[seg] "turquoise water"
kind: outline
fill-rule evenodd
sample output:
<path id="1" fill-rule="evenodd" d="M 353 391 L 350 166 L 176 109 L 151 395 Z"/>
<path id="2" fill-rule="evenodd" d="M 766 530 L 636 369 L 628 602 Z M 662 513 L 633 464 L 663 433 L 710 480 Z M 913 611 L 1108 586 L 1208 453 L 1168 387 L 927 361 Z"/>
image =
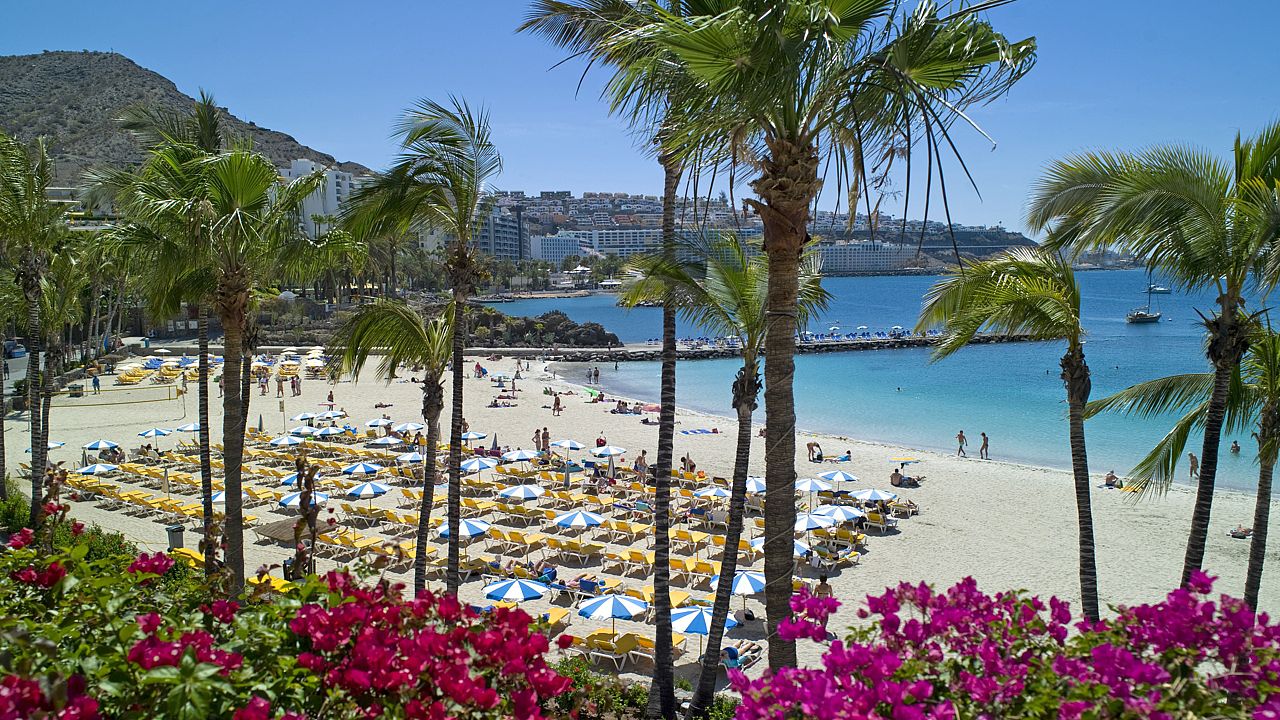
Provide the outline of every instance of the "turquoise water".
<path id="1" fill-rule="evenodd" d="M 1017 343 L 966 348 L 945 361 L 931 363 L 926 349 L 867 351 L 797 356 L 795 386 L 798 422 L 802 428 L 919 448 L 950 451 L 956 431 L 964 429 L 975 449 L 979 431 L 989 434 L 994 458 L 1061 468 L 1070 467 L 1064 393 L 1058 374 L 1062 343 Z M 1211 295 L 1154 295 L 1154 304 L 1165 314 L 1162 323 L 1132 326 L 1124 322 L 1125 312 L 1145 302 L 1146 276 L 1140 271 L 1081 272 L 1087 359 L 1092 369 L 1094 399 L 1138 382 L 1174 373 L 1205 372 L 1202 329 L 1195 309 L 1211 310 Z M 913 325 L 923 294 L 936 277 L 868 277 L 824 279 L 835 299 L 826 315 L 809 328 L 821 332 L 836 324 L 848 332 L 863 324 L 874 330 Z M 598 321 L 626 342 L 640 342 L 660 336 L 660 310 L 642 308 L 629 311 L 615 307 L 612 295 L 562 300 L 524 300 L 499 306 L 512 315 L 534 315 L 559 308 L 576 321 Z M 1086 428 L 1091 469 L 1125 472 L 1169 429 L 1172 419 L 1139 420 L 1105 415 L 1089 421 Z M 677 378 L 677 403 L 701 411 L 730 415 L 730 383 L 739 364 L 732 359 L 680 362 Z M 601 365 L 602 383 L 613 392 L 655 401 L 659 395 L 658 363 L 623 363 L 616 369 Z M 1235 437 L 1246 450 L 1238 456 L 1226 452 L 1230 438 L 1224 438 L 1219 479 L 1222 486 L 1250 490 L 1257 484 L 1249 437 Z M 681 323 L 680 337 L 700 335 L 697 329 Z M 1191 448 L 1199 454 L 1198 437 Z"/>

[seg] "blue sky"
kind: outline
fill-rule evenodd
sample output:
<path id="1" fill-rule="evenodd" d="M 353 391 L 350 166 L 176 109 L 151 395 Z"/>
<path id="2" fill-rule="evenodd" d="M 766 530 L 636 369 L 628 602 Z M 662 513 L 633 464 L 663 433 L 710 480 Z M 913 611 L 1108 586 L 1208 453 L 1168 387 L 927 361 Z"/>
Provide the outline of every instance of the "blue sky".
<path id="1" fill-rule="evenodd" d="M 18 54 L 57 49 L 115 50 L 170 78 L 188 95 L 203 87 L 238 116 L 293 135 L 302 142 L 341 158 L 380 168 L 396 151 L 388 135 L 395 116 L 417 98 L 459 94 L 490 108 L 495 136 L 506 161 L 502 188 L 660 192 L 660 173 L 598 99 L 598 80 L 591 78 L 578 90 L 579 65 L 551 68 L 562 56 L 537 38 L 513 33 L 527 7 L 520 0 L 392 0 L 358 3 L 328 0 L 212 3 L 63 0 L 59 2 L 8 0 L 0 33 L 0 54 Z M 1280 25 L 1280 1 L 1234 0 L 1207 3 L 1182 0 L 1022 0 L 991 14 L 996 26 L 1012 38 L 1038 37 L 1039 65 L 1006 97 L 973 113 L 974 119 L 999 142 L 995 149 L 974 133 L 962 133 L 961 147 L 982 191 L 981 199 L 964 184 L 958 167 L 949 168 L 949 197 L 955 221 L 1020 227 L 1028 188 L 1046 162 L 1065 153 L 1092 148 L 1133 148 L 1160 142 L 1189 142 L 1226 153 L 1237 129 L 1249 133 L 1280 114 L 1280 53 L 1274 45 L 1274 29 Z M 930 217 L 941 218 L 937 200 Z"/>

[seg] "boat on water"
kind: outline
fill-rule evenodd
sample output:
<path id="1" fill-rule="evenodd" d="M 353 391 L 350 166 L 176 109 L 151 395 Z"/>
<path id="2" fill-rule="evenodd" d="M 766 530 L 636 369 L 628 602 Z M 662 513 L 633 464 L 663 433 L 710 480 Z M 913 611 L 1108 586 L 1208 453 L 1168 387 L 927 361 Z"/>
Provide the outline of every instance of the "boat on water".
<path id="1" fill-rule="evenodd" d="M 1155 284 L 1150 284 L 1147 289 L 1148 301 L 1145 307 L 1136 308 L 1128 312 L 1125 318 L 1126 322 L 1132 324 L 1140 324 L 1157 323 L 1161 320 L 1162 314 L 1158 311 L 1153 311 L 1151 307 L 1151 295 L 1156 293 Z"/>
<path id="2" fill-rule="evenodd" d="M 1148 286 L 1147 292 L 1150 294 L 1170 294 L 1171 292 L 1170 288 L 1153 283 Z"/>

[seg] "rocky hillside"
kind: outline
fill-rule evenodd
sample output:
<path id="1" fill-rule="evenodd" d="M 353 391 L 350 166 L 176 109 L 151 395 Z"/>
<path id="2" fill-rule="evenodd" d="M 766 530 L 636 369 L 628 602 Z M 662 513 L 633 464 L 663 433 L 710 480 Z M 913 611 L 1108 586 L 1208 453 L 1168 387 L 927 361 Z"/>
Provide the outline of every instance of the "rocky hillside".
<path id="1" fill-rule="evenodd" d="M 131 164 L 142 158 L 138 146 L 115 123 L 123 110 L 138 103 L 181 109 L 189 107 L 194 99 L 183 93 L 169 80 L 116 53 L 55 51 L 32 55 L 0 56 L 0 128 L 27 141 L 42 134 L 52 139 L 60 181 L 73 181 L 89 166 Z M 357 163 L 337 163 L 334 157 L 301 144 L 292 137 L 228 115 L 228 123 L 233 135 L 252 137 L 255 147 L 280 165 L 301 157 L 359 174 L 369 170 Z"/>

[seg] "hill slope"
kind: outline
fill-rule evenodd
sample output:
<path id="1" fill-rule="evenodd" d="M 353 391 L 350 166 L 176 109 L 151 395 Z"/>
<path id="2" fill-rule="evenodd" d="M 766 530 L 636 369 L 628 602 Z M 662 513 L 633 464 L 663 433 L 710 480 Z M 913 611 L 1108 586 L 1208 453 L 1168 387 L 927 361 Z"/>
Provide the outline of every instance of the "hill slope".
<path id="1" fill-rule="evenodd" d="M 32 55 L 0 56 L 0 129 L 27 141 L 41 135 L 52 138 L 58 178 L 66 183 L 76 180 L 85 168 L 96 165 L 123 165 L 138 162 L 142 155 L 134 141 L 115 124 L 123 110 L 139 103 L 179 109 L 189 108 L 194 99 L 181 92 L 170 80 L 116 53 L 56 51 Z M 338 163 L 332 156 L 303 145 L 289 135 L 240 120 L 227 113 L 227 121 L 232 135 L 252 137 L 255 147 L 280 165 L 300 157 L 355 173 L 366 173 L 370 170 L 356 163 Z"/>

